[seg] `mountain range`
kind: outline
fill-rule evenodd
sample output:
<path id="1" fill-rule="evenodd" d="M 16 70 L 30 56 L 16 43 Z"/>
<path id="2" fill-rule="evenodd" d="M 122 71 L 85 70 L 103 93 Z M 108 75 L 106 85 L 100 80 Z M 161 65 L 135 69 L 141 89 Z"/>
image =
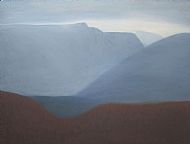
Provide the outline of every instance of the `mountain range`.
<path id="1" fill-rule="evenodd" d="M 3 90 L 31 96 L 39 95 L 54 96 L 64 96 L 73 95 L 85 88 L 85 87 L 91 83 L 106 71 L 126 58 L 143 49 L 144 47 L 140 40 L 136 36 L 135 34 L 129 33 L 106 33 L 95 28 L 89 27 L 84 23 L 77 23 L 79 24 L 57 25 L 26 25 L 22 24 L 14 25 L 0 25 L 0 44 L 1 48 L 0 59 L 1 70 L 0 71 L 0 89 Z"/>
<path id="2" fill-rule="evenodd" d="M 190 34 L 186 33 L 182 33 L 161 40 L 149 46 L 126 59 L 106 72 L 91 84 L 79 93 L 74 96 L 66 97 L 40 97 L 36 96 L 35 100 L 42 104 L 46 109 L 54 114 L 59 117 L 70 117 L 77 116 L 98 105 L 104 103 L 154 103 L 170 101 L 181 101 L 190 100 L 189 93 L 190 77 L 190 67 L 188 61 L 189 61 L 190 53 L 189 44 L 190 46 Z M 114 34 L 108 36 L 112 37 L 119 34 Z"/>

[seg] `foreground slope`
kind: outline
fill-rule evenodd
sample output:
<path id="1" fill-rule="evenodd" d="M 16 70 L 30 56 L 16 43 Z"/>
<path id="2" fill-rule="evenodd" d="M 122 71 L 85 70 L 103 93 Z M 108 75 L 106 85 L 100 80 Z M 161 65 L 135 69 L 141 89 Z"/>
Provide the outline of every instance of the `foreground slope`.
<path id="1" fill-rule="evenodd" d="M 0 132 L 1 130 L 0 139 L 1 144 L 43 144 L 41 143 L 47 144 L 51 144 L 55 143 L 60 144 L 64 142 L 64 138 L 62 134 L 64 135 L 65 129 L 60 129 L 59 126 L 59 120 L 49 113 L 41 106 L 30 98 L 21 96 L 14 94 L 10 93 L 0 92 Z"/>
<path id="2" fill-rule="evenodd" d="M 43 109 L 43 108 L 30 98 L 16 95 L 15 94 L 0 92 L 0 115 L 1 113 L 0 122 L 0 140 L 2 144 L 43 144 L 41 143 L 48 144 L 88 144 L 124 144 L 128 143 L 135 144 L 190 144 L 190 102 L 179 102 L 156 104 L 137 105 L 117 104 L 108 104 L 99 106 L 75 118 L 69 119 L 59 119 L 54 117 Z"/>
<path id="3" fill-rule="evenodd" d="M 113 39 L 109 37 L 109 33 L 105 33 L 95 28 L 92 28 L 83 23 L 78 24 L 64 25 L 0 25 L 0 63 L 1 67 L 0 74 L 1 81 L 0 82 L 0 89 L 2 90 L 15 92 L 30 95 L 65 96 L 74 94 L 82 89 L 97 78 L 104 72 L 127 57 L 132 55 L 144 47 L 138 38 L 134 34 L 128 33 L 123 34 L 120 39 L 119 35 Z"/>
<path id="4" fill-rule="evenodd" d="M 179 34 L 169 37 L 151 45 L 142 51 L 127 59 L 123 61 L 123 62 L 104 74 L 93 83 L 80 93 L 78 95 L 89 97 L 105 102 L 144 102 L 163 101 L 186 100 L 190 100 L 190 91 L 189 87 L 190 83 L 190 33 L 184 33 L 183 34 Z"/>
<path id="5" fill-rule="evenodd" d="M 80 117 L 75 119 L 73 123 L 73 127 L 79 127 L 72 135 L 73 140 L 72 144 L 79 142 L 83 144 L 120 144 L 170 144 L 188 144 L 190 141 L 190 117 L 188 114 L 190 111 L 190 102 L 181 102 L 175 103 L 176 102 L 172 103 L 155 104 L 139 105 L 113 104 L 108 104 L 100 106 L 94 109 L 89 112 L 84 114 Z"/>

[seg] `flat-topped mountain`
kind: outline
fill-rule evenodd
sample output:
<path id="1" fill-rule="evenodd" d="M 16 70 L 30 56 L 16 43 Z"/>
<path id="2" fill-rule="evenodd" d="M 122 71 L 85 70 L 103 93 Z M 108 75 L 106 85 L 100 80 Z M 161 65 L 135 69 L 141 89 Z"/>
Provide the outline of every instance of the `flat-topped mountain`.
<path id="1" fill-rule="evenodd" d="M 96 79 L 103 73 L 127 57 L 132 55 L 143 48 L 143 46 L 139 39 L 133 33 L 117 34 L 105 33 L 95 28 L 88 27 L 85 23 L 77 23 L 79 24 L 59 25 L 24 25 L 20 24 L 16 25 L 0 25 L 0 45 L 1 49 L 0 56 L 0 63 L 1 67 L 0 74 L 1 81 L 0 82 L 0 89 L 2 90 L 15 92 L 33 96 L 33 95 L 62 96 L 72 95 L 81 90 Z"/>

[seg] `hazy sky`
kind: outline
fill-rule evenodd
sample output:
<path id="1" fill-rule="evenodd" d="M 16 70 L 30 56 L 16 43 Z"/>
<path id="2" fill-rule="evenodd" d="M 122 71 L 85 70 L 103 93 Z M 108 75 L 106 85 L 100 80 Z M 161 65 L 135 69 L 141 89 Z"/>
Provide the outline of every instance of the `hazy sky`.
<path id="1" fill-rule="evenodd" d="M 99 28 L 104 31 L 146 31 L 158 33 L 165 36 L 180 32 L 190 32 L 190 0 L 31 0 L 5 0 L 0 3 L 0 23 L 30 23 L 41 24 L 45 23 L 58 24 L 68 23 L 85 22 L 90 26 L 94 26 Z"/>

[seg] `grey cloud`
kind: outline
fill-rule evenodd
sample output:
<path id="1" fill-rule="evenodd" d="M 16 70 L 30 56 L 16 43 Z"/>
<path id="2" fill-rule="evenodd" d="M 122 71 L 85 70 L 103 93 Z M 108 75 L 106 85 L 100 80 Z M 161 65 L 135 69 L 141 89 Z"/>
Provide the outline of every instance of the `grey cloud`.
<path id="1" fill-rule="evenodd" d="M 47 0 L 43 0 L 39 1 L 35 0 L 31 1 L 25 0 L 16 1 L 12 0 L 4 0 L 0 5 L 0 13 L 1 23 L 22 22 L 60 22 L 74 21 L 86 19 L 120 19 L 137 18 L 151 20 L 162 20 L 186 25 L 190 25 L 190 0 L 148 0 L 144 1 L 130 0 L 73 0 L 52 0 L 54 1 Z"/>

